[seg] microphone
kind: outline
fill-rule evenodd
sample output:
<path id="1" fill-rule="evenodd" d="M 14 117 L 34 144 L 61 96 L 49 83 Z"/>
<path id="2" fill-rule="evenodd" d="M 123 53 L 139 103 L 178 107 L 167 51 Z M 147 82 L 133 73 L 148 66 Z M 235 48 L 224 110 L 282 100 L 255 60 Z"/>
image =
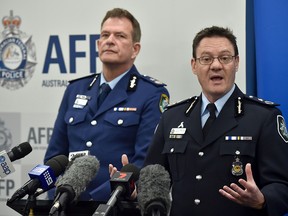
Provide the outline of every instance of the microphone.
<path id="1" fill-rule="evenodd" d="M 128 164 L 124 166 L 123 166 L 119 173 L 118 172 L 114 173 L 110 180 L 110 183 L 112 191 L 113 191 L 111 196 L 107 203 L 108 204 L 100 204 L 94 213 L 93 216 L 107 216 L 109 215 L 112 208 L 120 197 L 129 198 L 130 198 L 131 195 L 135 188 L 135 183 L 139 178 L 139 168 L 132 164 Z"/>
<path id="2" fill-rule="evenodd" d="M 65 211 L 67 205 L 71 204 L 73 200 L 77 201 L 76 200 L 85 189 L 88 184 L 95 176 L 99 170 L 100 164 L 96 157 L 91 155 L 83 155 L 85 156 L 80 156 L 72 158 L 72 161 L 68 165 L 62 177 L 61 175 L 56 182 L 56 197 L 54 200 L 53 205 L 50 210 L 49 215 L 53 215 L 59 211 Z"/>
<path id="3" fill-rule="evenodd" d="M 6 151 L 4 150 L 0 152 L 0 174 L 1 178 L 3 178 L 10 174 L 14 172 L 15 170 L 11 162 L 20 159 L 24 157 L 32 151 L 32 147 L 31 146 L 28 142 L 24 142 L 13 148 L 8 152 L 6 154 Z"/>
<path id="4" fill-rule="evenodd" d="M 141 169 L 138 184 L 138 202 L 141 213 L 142 216 L 166 216 L 170 210 L 171 205 L 170 192 L 170 174 L 166 171 L 164 167 L 158 164 L 149 165 Z"/>
<path id="5" fill-rule="evenodd" d="M 21 199 L 22 198 L 26 195 L 33 195 L 39 187 L 43 188 L 45 190 L 54 186 L 53 182 L 54 183 L 59 175 L 64 172 L 65 168 L 68 163 L 68 158 L 64 155 L 59 155 L 54 157 L 47 161 L 45 165 L 38 165 L 32 169 L 29 173 L 29 175 L 31 179 L 27 182 L 19 189 L 12 195 L 11 199 L 7 199 L 7 203 L 11 203 L 17 199 Z"/>

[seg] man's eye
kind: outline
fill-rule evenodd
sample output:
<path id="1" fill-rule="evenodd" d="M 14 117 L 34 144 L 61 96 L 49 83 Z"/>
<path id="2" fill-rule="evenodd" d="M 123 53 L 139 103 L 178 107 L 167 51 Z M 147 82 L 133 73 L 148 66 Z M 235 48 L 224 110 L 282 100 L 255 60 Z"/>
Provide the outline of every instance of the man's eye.
<path id="1" fill-rule="evenodd" d="M 202 57 L 202 61 L 209 62 L 211 61 L 211 57 Z"/>
<path id="2" fill-rule="evenodd" d="M 226 61 L 229 60 L 229 56 L 223 56 L 219 57 L 222 61 Z"/>
<path id="3" fill-rule="evenodd" d="M 105 38 L 108 37 L 108 34 L 101 34 L 101 38 Z"/>
<path id="4" fill-rule="evenodd" d="M 115 35 L 119 38 L 123 38 L 126 37 L 122 34 Z"/>

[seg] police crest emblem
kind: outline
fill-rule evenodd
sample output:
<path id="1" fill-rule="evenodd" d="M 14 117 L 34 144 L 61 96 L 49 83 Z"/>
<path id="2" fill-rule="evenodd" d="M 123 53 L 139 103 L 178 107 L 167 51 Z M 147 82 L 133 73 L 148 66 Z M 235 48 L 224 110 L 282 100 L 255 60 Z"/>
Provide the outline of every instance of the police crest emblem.
<path id="1" fill-rule="evenodd" d="M 0 35 L 0 86 L 4 87 L 10 90 L 15 90 L 20 88 L 24 86 L 31 79 L 35 69 L 36 61 L 36 55 L 35 46 L 32 40 L 32 36 L 28 35 L 20 30 L 21 18 L 18 16 L 13 16 L 13 11 L 10 11 L 10 15 L 3 17 L 2 22 L 4 29 Z"/>

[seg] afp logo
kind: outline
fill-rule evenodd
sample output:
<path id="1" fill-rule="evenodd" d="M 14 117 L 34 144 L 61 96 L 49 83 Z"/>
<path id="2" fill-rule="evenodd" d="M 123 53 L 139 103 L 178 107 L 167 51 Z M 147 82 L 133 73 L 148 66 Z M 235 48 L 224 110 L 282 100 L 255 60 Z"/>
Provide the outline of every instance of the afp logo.
<path id="1" fill-rule="evenodd" d="M 32 36 L 28 35 L 20 30 L 21 18 L 18 16 L 13 16 L 13 11 L 10 11 L 10 16 L 3 17 L 2 22 L 4 29 L 0 36 L 0 86 L 10 90 L 15 90 L 20 88 L 27 84 L 32 77 L 37 63 L 36 60 L 36 55 L 35 46 L 32 40 Z"/>

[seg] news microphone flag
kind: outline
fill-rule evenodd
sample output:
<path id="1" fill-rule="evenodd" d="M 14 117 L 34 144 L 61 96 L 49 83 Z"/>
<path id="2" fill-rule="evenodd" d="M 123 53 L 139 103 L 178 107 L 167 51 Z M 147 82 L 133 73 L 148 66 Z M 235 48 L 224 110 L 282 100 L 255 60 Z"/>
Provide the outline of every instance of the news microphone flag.
<path id="1" fill-rule="evenodd" d="M 56 177 L 52 170 L 49 166 L 45 165 L 38 165 L 32 169 L 28 174 L 30 177 L 30 179 L 37 179 L 40 181 L 41 187 L 44 190 L 46 190 L 51 187 L 54 182 L 56 182 Z"/>
<path id="2" fill-rule="evenodd" d="M 0 154 L 0 166 L 1 166 L 0 170 L 0 174 L 1 178 L 3 178 L 10 174 L 14 172 L 15 170 L 6 152 L 7 151 L 1 151 Z"/>

